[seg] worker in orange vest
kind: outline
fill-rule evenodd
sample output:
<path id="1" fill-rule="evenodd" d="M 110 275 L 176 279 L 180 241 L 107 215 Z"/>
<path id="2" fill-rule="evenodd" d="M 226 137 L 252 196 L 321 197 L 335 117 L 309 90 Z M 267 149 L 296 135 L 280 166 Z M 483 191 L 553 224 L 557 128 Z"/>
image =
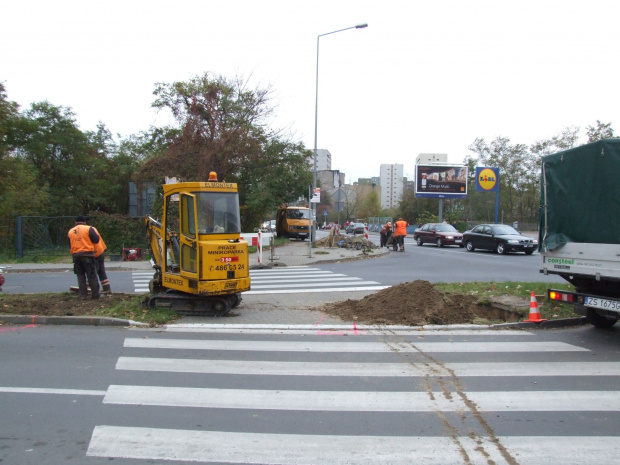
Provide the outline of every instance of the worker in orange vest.
<path id="1" fill-rule="evenodd" d="M 97 273 L 99 278 L 102 290 L 105 293 L 111 293 L 111 286 L 105 270 L 105 257 L 107 249 L 106 245 L 101 235 L 97 229 L 93 227 L 96 233 L 99 235 L 100 239 L 98 243 L 94 244 L 95 248 L 95 260 L 97 269 Z"/>
<path id="2" fill-rule="evenodd" d="M 68 233 L 74 265 L 74 272 L 77 276 L 80 297 L 85 300 L 88 296 L 87 289 L 87 280 L 91 290 L 91 299 L 100 299 L 99 286 L 95 261 L 95 244 L 99 242 L 100 238 L 95 229 L 87 225 L 85 217 L 80 216 L 75 219 L 75 226 Z"/>
<path id="3" fill-rule="evenodd" d="M 409 224 L 400 217 L 394 224 L 394 251 L 400 250 L 400 251 L 404 252 L 404 239 L 407 233 L 406 229 Z"/>

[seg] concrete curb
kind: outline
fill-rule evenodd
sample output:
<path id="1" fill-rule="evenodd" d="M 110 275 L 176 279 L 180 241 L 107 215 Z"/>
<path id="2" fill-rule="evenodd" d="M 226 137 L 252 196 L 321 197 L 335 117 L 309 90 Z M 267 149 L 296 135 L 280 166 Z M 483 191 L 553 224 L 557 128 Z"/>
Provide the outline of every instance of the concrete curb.
<path id="1" fill-rule="evenodd" d="M 578 317 L 574 318 L 569 318 L 554 320 L 543 321 L 539 323 L 529 322 L 519 322 L 502 324 L 492 325 L 493 328 L 502 329 L 506 327 L 528 329 L 554 329 L 575 326 L 588 325 L 589 323 L 585 317 Z"/>
<path id="2" fill-rule="evenodd" d="M 134 321 L 108 317 L 71 316 L 50 316 L 28 315 L 0 315 L 0 323 L 18 324 L 55 325 L 81 325 L 104 326 L 122 326 L 126 327 L 131 326 L 150 327 L 147 323 L 138 322 Z"/>

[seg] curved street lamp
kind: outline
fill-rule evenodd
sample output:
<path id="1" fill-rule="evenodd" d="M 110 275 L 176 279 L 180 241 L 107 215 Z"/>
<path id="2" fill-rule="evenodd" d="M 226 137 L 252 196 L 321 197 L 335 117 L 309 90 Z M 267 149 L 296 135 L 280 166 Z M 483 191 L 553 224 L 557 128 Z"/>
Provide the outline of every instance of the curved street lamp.
<path id="1" fill-rule="evenodd" d="M 319 41 L 320 37 L 344 31 L 352 29 L 360 29 L 365 28 L 369 25 L 367 23 L 363 23 L 354 26 L 321 34 L 317 36 L 317 53 L 316 76 L 315 112 L 315 123 L 314 146 L 314 158 L 313 181 L 313 188 L 317 188 L 317 139 L 318 117 L 318 88 L 319 66 Z M 316 203 L 312 209 L 313 213 L 313 217 L 310 241 L 309 242 L 309 254 L 311 257 L 311 246 L 312 240 L 315 236 L 316 224 Z"/>

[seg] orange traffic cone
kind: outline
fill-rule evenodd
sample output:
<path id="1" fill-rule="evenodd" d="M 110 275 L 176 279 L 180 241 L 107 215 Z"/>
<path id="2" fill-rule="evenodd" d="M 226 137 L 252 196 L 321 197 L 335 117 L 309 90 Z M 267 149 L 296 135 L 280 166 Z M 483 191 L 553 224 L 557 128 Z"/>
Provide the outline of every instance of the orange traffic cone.
<path id="1" fill-rule="evenodd" d="M 532 322 L 539 323 L 545 321 L 549 321 L 546 319 L 542 319 L 539 311 L 538 306 L 537 300 L 534 292 L 532 290 L 531 295 L 530 310 L 529 319 L 523 320 L 525 322 Z"/>

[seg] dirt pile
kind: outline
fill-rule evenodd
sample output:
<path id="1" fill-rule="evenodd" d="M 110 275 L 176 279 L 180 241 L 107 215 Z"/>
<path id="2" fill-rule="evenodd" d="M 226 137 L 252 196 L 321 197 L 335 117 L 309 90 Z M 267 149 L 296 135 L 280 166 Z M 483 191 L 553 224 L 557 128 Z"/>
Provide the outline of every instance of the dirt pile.
<path id="1" fill-rule="evenodd" d="M 417 280 L 412 282 L 400 284 L 383 290 L 359 300 L 349 300 L 324 306 L 321 311 L 341 318 L 346 321 L 354 321 L 365 324 L 418 326 L 431 324 L 436 325 L 459 324 L 473 323 L 477 317 L 488 312 L 487 306 L 477 304 L 476 297 L 472 296 L 440 293 L 430 282 L 423 280 Z"/>
<path id="2" fill-rule="evenodd" d="M 82 301 L 76 293 L 59 293 L 54 295 L 44 294 L 3 294 L 0 300 L 0 314 L 21 315 L 60 316 L 95 316 L 102 310 L 127 304 L 135 299 L 135 295 L 118 293 L 108 294 L 102 294 L 100 299 L 96 300 L 88 299 Z"/>

